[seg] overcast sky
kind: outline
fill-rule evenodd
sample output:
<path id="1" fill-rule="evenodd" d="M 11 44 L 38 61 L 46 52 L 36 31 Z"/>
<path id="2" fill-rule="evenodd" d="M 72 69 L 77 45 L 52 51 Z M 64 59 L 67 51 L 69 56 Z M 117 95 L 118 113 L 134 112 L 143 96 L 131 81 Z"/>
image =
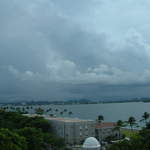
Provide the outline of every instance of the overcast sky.
<path id="1" fill-rule="evenodd" d="M 102 99 L 121 99 L 137 97 L 150 97 L 150 21 L 150 0 L 60 0 L 0 0 L 0 101 L 8 98 L 23 97 L 41 100 L 61 100 L 77 98 Z"/>

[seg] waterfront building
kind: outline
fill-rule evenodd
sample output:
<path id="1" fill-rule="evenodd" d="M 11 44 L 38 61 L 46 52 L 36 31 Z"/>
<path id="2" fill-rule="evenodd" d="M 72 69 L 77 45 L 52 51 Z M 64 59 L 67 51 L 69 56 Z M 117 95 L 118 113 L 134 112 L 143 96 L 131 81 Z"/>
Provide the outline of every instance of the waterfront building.
<path id="1" fill-rule="evenodd" d="M 106 139 L 106 138 L 110 136 L 115 137 L 119 137 L 119 131 L 114 129 L 116 128 L 116 123 L 110 122 L 102 122 L 100 123 L 96 123 L 95 134 L 96 138 L 100 141 L 102 141 Z"/>
<path id="2" fill-rule="evenodd" d="M 57 134 L 59 136 L 64 138 L 66 143 L 72 145 L 78 145 L 82 144 L 84 140 L 88 137 L 94 137 L 95 135 L 95 121 L 91 120 L 85 120 L 77 119 L 65 118 L 49 117 L 44 118 L 47 119 L 51 124 L 53 128 Z"/>
<path id="3" fill-rule="evenodd" d="M 110 122 L 103 122 L 99 123 L 93 120 L 86 120 L 71 118 L 49 117 L 51 116 L 32 114 L 26 114 L 26 116 L 34 117 L 35 116 L 42 116 L 47 120 L 49 121 L 53 128 L 55 133 L 59 136 L 63 138 L 68 145 L 79 145 L 83 144 L 84 140 L 89 137 L 96 137 L 98 141 L 102 142 L 104 140 L 108 137 L 111 136 L 119 138 L 119 131 L 114 129 L 116 128 L 116 123 Z"/>
<path id="4" fill-rule="evenodd" d="M 101 146 L 97 139 L 94 137 L 91 137 L 87 138 L 83 144 L 82 148 L 84 149 L 82 150 L 100 150 Z"/>

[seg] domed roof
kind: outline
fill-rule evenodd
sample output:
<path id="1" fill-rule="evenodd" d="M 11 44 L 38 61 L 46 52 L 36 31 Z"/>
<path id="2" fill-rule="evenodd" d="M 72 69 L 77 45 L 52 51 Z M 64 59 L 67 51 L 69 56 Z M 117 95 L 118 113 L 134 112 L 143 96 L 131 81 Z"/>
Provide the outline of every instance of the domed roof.
<path id="1" fill-rule="evenodd" d="M 96 138 L 92 137 L 88 137 L 90 138 L 87 138 L 83 144 L 83 148 L 90 148 L 88 149 L 93 148 L 99 148 L 100 147 L 100 143 L 98 142 Z"/>

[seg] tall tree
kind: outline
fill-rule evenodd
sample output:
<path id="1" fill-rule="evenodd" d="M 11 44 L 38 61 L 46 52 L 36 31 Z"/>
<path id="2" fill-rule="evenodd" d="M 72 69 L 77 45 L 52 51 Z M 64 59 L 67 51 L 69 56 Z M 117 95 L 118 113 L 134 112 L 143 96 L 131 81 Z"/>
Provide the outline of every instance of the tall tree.
<path id="1" fill-rule="evenodd" d="M 121 137 L 121 127 L 124 127 L 125 125 L 123 121 L 122 120 L 118 120 L 116 124 L 115 130 L 118 130 L 119 132 L 119 140 Z"/>
<path id="2" fill-rule="evenodd" d="M 40 108 L 35 109 L 35 113 L 41 115 L 45 112 L 44 111 L 43 109 L 39 107 Z"/>
<path id="3" fill-rule="evenodd" d="M 131 118 L 130 116 L 127 122 L 131 128 L 131 130 L 133 130 L 133 126 L 137 125 L 136 120 L 135 118 L 131 116 Z"/>
<path id="4" fill-rule="evenodd" d="M 61 111 L 60 114 L 63 115 L 63 111 Z"/>
<path id="5" fill-rule="evenodd" d="M 144 112 L 144 114 L 142 116 L 142 120 L 140 120 L 145 122 L 146 125 L 148 122 L 148 118 L 149 120 L 150 114 L 148 112 Z"/>
<path id="6" fill-rule="evenodd" d="M 69 116 L 70 116 L 74 113 L 71 111 L 68 112 Z"/>

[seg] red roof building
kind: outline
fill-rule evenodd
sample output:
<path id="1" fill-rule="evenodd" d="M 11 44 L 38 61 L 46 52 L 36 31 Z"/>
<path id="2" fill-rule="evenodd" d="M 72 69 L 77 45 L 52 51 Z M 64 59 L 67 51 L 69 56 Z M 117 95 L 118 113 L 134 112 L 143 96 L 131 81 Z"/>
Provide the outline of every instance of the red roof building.
<path id="1" fill-rule="evenodd" d="M 96 123 L 96 129 L 101 128 L 115 128 L 117 124 L 113 122 L 103 122 L 101 123 Z"/>
<path id="2" fill-rule="evenodd" d="M 115 131 L 116 123 L 112 122 L 103 122 L 99 123 L 96 123 L 95 131 L 96 135 L 96 137 L 99 141 L 103 141 L 104 140 L 108 137 L 110 136 L 117 137 L 119 136 L 119 132 L 120 131 L 116 130 Z"/>

